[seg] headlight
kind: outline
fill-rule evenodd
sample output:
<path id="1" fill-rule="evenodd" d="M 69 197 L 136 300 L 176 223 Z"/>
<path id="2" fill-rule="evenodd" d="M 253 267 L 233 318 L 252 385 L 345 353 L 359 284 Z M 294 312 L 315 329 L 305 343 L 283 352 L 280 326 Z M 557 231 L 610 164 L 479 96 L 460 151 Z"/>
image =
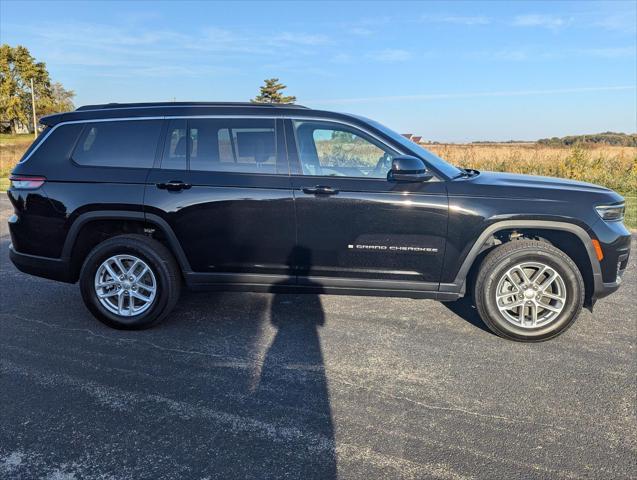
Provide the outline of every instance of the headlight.
<path id="1" fill-rule="evenodd" d="M 612 205 L 606 205 L 596 206 L 595 208 L 597 212 L 603 220 L 608 221 L 618 221 L 623 220 L 625 211 L 625 205 L 623 202 L 622 204 Z"/>

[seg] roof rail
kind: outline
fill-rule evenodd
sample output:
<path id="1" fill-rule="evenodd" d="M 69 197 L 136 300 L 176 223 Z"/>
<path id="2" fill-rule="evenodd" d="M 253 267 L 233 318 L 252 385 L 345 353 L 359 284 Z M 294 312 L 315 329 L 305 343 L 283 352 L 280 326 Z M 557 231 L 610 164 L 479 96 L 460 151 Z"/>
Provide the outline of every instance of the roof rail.
<path id="1" fill-rule="evenodd" d="M 76 111 L 99 110 L 133 108 L 150 108 L 173 107 L 229 107 L 233 106 L 242 107 L 291 108 L 308 109 L 304 106 L 295 104 L 256 103 L 250 102 L 150 102 L 148 103 L 111 103 L 105 104 L 85 105 L 77 108 Z"/>

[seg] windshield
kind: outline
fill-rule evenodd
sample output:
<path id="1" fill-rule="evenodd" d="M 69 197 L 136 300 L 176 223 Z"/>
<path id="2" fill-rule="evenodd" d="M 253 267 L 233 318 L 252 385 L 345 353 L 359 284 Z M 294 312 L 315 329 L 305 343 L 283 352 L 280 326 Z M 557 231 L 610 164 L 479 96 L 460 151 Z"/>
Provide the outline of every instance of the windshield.
<path id="1" fill-rule="evenodd" d="M 463 171 L 448 163 L 436 155 L 413 142 L 396 132 L 373 120 L 365 118 L 364 120 L 399 144 L 405 147 L 420 157 L 437 170 L 449 178 L 454 178 L 461 174 Z"/>

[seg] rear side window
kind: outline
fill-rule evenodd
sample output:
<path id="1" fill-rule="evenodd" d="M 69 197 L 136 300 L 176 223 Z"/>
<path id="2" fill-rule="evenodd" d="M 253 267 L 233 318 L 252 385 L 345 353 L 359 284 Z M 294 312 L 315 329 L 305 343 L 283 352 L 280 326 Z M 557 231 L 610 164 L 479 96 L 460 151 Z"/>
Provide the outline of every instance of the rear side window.
<path id="1" fill-rule="evenodd" d="M 277 173 L 277 159 L 275 121 L 271 119 L 193 119 L 189 121 L 188 138 L 189 157 L 190 169 L 196 171 L 239 172 L 244 173 Z"/>
<path id="2" fill-rule="evenodd" d="M 91 166 L 145 168 L 151 168 L 153 164 L 162 124 L 161 120 L 139 120 L 137 121 L 112 121 L 89 123 L 85 124 L 72 156 L 73 160 L 80 165 Z"/>

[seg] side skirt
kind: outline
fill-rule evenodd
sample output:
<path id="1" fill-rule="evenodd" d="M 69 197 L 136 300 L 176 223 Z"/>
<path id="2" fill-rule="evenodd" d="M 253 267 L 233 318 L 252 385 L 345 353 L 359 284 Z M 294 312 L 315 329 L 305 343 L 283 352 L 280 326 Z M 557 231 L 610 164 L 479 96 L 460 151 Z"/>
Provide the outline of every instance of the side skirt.
<path id="1" fill-rule="evenodd" d="M 439 292 L 437 283 L 379 280 L 348 279 L 329 277 L 301 277 L 297 278 L 281 275 L 237 274 L 221 273 L 197 273 L 191 272 L 184 275 L 186 283 L 189 289 L 197 291 L 223 291 L 322 294 L 393 297 L 431 299 L 442 301 L 452 301 L 461 298 L 461 294 L 453 292 Z"/>

